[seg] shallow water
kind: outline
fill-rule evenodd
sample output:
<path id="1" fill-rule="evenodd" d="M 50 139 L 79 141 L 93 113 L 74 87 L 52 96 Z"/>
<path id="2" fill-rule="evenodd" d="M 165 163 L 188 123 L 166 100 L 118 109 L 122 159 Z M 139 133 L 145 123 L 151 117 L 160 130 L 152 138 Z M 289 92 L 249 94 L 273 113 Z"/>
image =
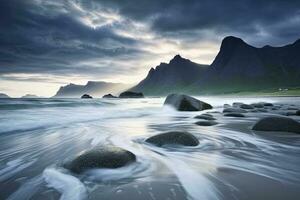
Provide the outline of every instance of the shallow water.
<path id="1" fill-rule="evenodd" d="M 168 107 L 162 107 L 164 99 L 160 98 L 147 98 L 143 99 L 19 99 L 0 99 L 0 199 L 130 199 L 231 199 L 298 199 L 300 192 L 300 136 L 295 134 L 281 133 L 262 133 L 251 131 L 251 127 L 259 117 L 271 114 L 265 113 L 247 113 L 245 118 L 225 118 L 219 113 L 212 113 L 219 124 L 215 126 L 203 127 L 194 124 L 197 120 L 192 117 L 196 115 L 212 111 L 192 112 L 178 112 Z M 97 146 L 110 144 L 124 148 L 136 154 L 137 158 L 137 163 L 118 169 L 106 169 L 92 170 L 80 176 L 72 174 L 62 167 L 63 163 L 71 159 L 84 150 Z M 187 131 L 195 135 L 201 143 L 195 147 L 176 147 L 172 146 L 161 148 L 155 147 L 144 142 L 147 137 L 167 131 Z M 292 104 L 299 109 L 300 103 L 300 97 L 241 98 L 235 97 L 197 97 L 215 106 L 213 111 L 222 111 L 223 104 L 240 101 L 246 103 L 250 103 L 263 101 L 278 104 Z M 296 120 L 300 121 L 300 117 L 292 116 Z"/>

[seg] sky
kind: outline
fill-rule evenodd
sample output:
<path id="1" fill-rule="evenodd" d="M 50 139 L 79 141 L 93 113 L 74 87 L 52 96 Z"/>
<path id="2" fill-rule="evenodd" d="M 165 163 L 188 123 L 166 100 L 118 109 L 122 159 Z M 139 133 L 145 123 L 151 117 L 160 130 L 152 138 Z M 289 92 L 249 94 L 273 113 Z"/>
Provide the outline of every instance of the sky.
<path id="1" fill-rule="evenodd" d="M 156 66 L 161 62 L 167 62 L 177 54 L 196 62 L 203 64 L 210 64 L 218 53 L 222 39 L 226 36 L 232 35 L 241 38 L 252 46 L 261 47 L 266 45 L 281 46 L 293 42 L 300 38 L 300 0 L 234 0 L 230 1 L 226 0 L 1 0 L 0 5 L 0 91 L 16 98 L 25 94 L 36 94 L 42 96 L 53 96 L 60 86 L 70 83 L 84 84 L 88 81 L 99 81 L 120 82 L 133 84 L 138 82 L 145 77 L 149 69 Z"/>

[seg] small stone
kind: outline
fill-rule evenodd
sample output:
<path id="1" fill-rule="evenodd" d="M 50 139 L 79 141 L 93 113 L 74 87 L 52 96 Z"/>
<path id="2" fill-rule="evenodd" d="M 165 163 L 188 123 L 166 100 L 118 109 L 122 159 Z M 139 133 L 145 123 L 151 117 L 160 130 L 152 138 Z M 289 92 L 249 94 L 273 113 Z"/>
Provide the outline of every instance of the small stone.
<path id="1" fill-rule="evenodd" d="M 199 121 L 194 124 L 196 124 L 200 126 L 212 126 L 218 124 L 217 122 L 213 121 Z"/>
<path id="2" fill-rule="evenodd" d="M 240 113 L 227 113 L 223 115 L 226 117 L 244 117 L 246 116 Z"/>

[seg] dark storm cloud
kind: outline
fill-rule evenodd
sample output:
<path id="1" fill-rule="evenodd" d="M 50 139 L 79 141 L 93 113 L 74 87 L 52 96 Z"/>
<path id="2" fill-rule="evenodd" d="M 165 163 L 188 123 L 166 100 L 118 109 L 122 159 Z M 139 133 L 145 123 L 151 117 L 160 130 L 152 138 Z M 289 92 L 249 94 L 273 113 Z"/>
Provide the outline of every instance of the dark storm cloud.
<path id="1" fill-rule="evenodd" d="M 26 1 L 16 0 L 9 0 L 1 3 L 0 10 L 0 74 L 19 73 L 25 73 L 72 74 L 107 74 L 120 73 L 124 74 L 129 71 L 128 62 L 152 53 L 144 51 L 140 47 L 150 42 L 120 34 L 116 30 L 132 29 L 129 22 L 138 22 L 146 25 L 155 36 L 153 43 L 162 38 L 173 39 L 186 42 L 184 46 L 209 39 L 219 43 L 221 38 L 229 34 L 237 35 L 258 46 L 268 44 L 277 45 L 291 42 L 300 37 L 300 0 L 290 0 L 286 1 L 276 0 L 240 0 L 236 1 L 220 0 L 131 0 L 124 1 L 116 0 L 76 0 L 54 1 L 30 0 Z M 123 18 L 122 22 L 117 20 L 112 23 L 102 24 L 101 16 L 94 16 L 105 11 L 114 13 Z M 94 28 L 85 21 L 89 17 L 89 23 L 101 24 L 101 26 Z M 81 6 L 78 10 L 72 7 L 74 2 Z M 132 66 L 133 70 L 139 66 Z M 122 62 L 127 64 L 122 67 Z M 116 59 L 119 63 L 113 63 Z"/>
<path id="2" fill-rule="evenodd" d="M 153 1 L 143 0 L 120 1 L 114 0 L 99 0 L 98 3 L 113 7 L 118 8 L 119 12 L 136 20 L 149 21 L 153 29 L 160 34 L 168 36 L 172 36 L 180 37 L 176 32 L 199 30 L 210 30 L 217 35 L 235 34 L 243 36 L 249 37 L 249 40 L 254 40 L 262 29 L 274 36 L 270 36 L 273 40 L 261 42 L 263 43 L 270 42 L 276 44 L 281 43 L 284 39 L 286 43 L 299 37 L 300 26 L 294 24 L 289 19 L 298 18 L 299 25 L 300 9 L 300 0 L 288 0 L 284 1 L 280 0 L 238 0 L 234 1 L 222 0 L 151 0 Z M 283 29 L 279 26 L 275 25 L 280 22 L 282 27 L 293 25 L 288 29 Z M 285 32 L 285 36 L 281 35 Z"/>
<path id="3" fill-rule="evenodd" d="M 112 31 L 112 27 L 106 26 L 95 29 L 80 22 L 73 16 L 63 11 L 55 13 L 55 9 L 51 10 L 51 13 L 47 12 L 33 1 L 28 1 L 10 0 L 0 6 L 0 26 L 1 30 L 0 37 L 0 74 L 11 73 L 57 73 L 64 74 L 77 72 L 80 73 L 93 73 L 99 69 L 81 67 L 77 65 L 79 61 L 83 61 L 97 58 L 104 59 L 114 57 L 125 58 L 133 54 L 137 55 L 141 52 L 132 48 L 127 48 L 127 46 L 133 46 L 137 41 L 117 35 Z"/>

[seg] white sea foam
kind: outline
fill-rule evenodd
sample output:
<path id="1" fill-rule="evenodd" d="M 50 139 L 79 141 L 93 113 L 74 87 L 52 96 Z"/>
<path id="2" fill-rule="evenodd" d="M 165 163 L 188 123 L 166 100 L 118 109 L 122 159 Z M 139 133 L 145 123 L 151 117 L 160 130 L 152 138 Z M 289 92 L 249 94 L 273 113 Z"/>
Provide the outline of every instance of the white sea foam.
<path id="1" fill-rule="evenodd" d="M 49 185 L 49 187 L 53 187 L 54 188 L 61 193 L 61 195 L 60 200 L 82 200 L 87 198 L 87 191 L 84 185 L 80 180 L 75 177 L 74 176 L 63 173 L 56 169 L 52 168 L 48 168 L 44 170 L 43 175 L 43 176 L 45 180 Z"/>

